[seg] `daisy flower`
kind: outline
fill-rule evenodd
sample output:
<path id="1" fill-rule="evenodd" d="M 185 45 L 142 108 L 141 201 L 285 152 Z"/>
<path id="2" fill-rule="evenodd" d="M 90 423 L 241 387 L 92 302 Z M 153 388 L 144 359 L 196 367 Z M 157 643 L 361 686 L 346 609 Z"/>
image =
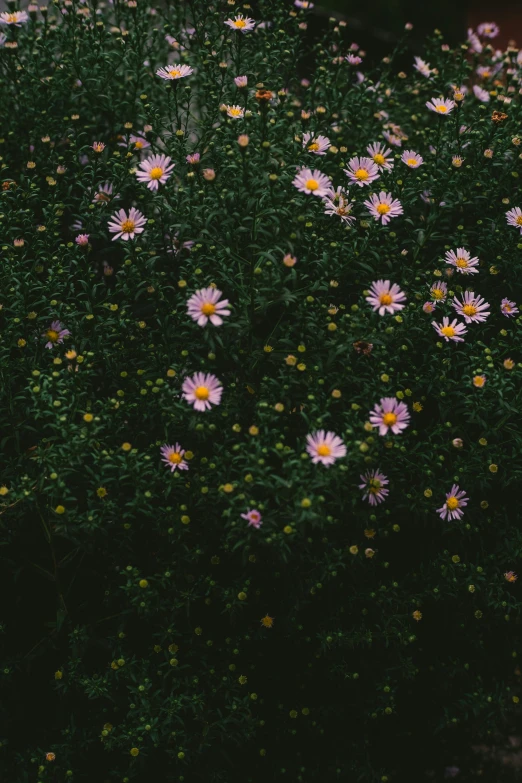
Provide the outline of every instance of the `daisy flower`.
<path id="1" fill-rule="evenodd" d="M 197 165 L 200 161 L 200 153 L 196 152 L 197 153 L 188 154 L 186 157 L 186 161 L 191 165 Z"/>
<path id="2" fill-rule="evenodd" d="M 132 207 L 127 215 L 124 209 L 121 209 L 113 215 L 111 220 L 108 224 L 109 231 L 115 234 L 113 241 L 122 238 L 123 240 L 134 239 L 135 234 L 143 233 L 144 229 L 143 227 L 147 221 L 141 212 Z"/>
<path id="3" fill-rule="evenodd" d="M 474 274 L 478 273 L 478 269 L 474 268 L 478 265 L 479 261 L 478 257 L 471 258 L 470 253 L 463 248 L 457 248 L 456 252 L 452 250 L 446 252 L 445 257 L 446 263 L 447 263 L 455 267 L 457 271 L 463 274 Z"/>
<path id="4" fill-rule="evenodd" d="M 250 32 L 254 29 L 255 25 L 255 21 L 248 17 L 245 18 L 242 14 L 238 14 L 234 19 L 229 19 L 225 21 L 225 24 L 229 26 L 231 29 L 240 31 L 244 33 Z"/>
<path id="5" fill-rule="evenodd" d="M 397 135 L 388 131 L 383 131 L 382 135 L 388 143 L 394 146 L 400 147 L 402 146 L 402 142 L 401 138 Z"/>
<path id="6" fill-rule="evenodd" d="M 504 573 L 504 578 L 509 582 L 515 582 L 518 578 L 514 571 L 509 571 Z"/>
<path id="7" fill-rule="evenodd" d="M 98 191 L 94 196 L 91 203 L 106 203 L 110 202 L 112 197 L 113 191 L 113 184 L 107 182 L 99 185 Z M 117 198 L 120 194 L 116 194 L 113 198 Z"/>
<path id="8" fill-rule="evenodd" d="M 364 204 L 368 209 L 371 214 L 377 221 L 381 220 L 382 224 L 385 225 L 393 218 L 403 214 L 403 208 L 399 200 L 392 198 L 391 194 L 381 191 L 379 195 L 373 194 L 370 196 L 370 200 L 365 201 Z"/>
<path id="9" fill-rule="evenodd" d="M 105 148 L 105 144 L 104 143 L 99 141 L 95 141 L 92 145 L 92 149 L 97 153 L 102 153 Z"/>
<path id="10" fill-rule="evenodd" d="M 387 312 L 391 314 L 404 308 L 404 304 L 400 304 L 406 300 L 406 296 L 397 284 L 390 285 L 390 280 L 380 280 L 372 283 L 370 290 L 370 295 L 366 297 L 366 301 L 372 305 L 374 311 L 378 311 L 381 317 Z"/>
<path id="11" fill-rule="evenodd" d="M 345 58 L 346 61 L 351 65 L 358 65 L 362 63 L 362 59 L 359 55 L 354 55 L 350 53 Z"/>
<path id="12" fill-rule="evenodd" d="M 473 377 L 472 382 L 473 380 L 473 385 L 478 388 L 483 388 L 486 382 L 486 376 L 484 375 L 477 375 Z"/>
<path id="13" fill-rule="evenodd" d="M 23 11 L 16 11 L 11 13 L 7 12 L 0 13 L 0 24 L 9 25 L 13 25 L 20 28 L 22 24 L 28 21 L 29 18 L 27 12 Z"/>
<path id="14" fill-rule="evenodd" d="M 457 155 L 453 155 L 452 158 L 452 165 L 457 168 L 461 167 L 465 159 L 461 157 L 463 156 Z"/>
<path id="15" fill-rule="evenodd" d="M 136 150 L 141 150 L 150 147 L 150 143 L 146 139 L 141 136 L 132 134 L 129 139 L 129 146 L 133 147 Z M 123 145 L 124 147 L 124 142 Z"/>
<path id="16" fill-rule="evenodd" d="M 432 301 L 428 301 L 423 304 L 423 308 L 422 308 L 425 313 L 431 314 L 436 308 L 436 303 Z"/>
<path id="17" fill-rule="evenodd" d="M 406 164 L 409 168 L 417 168 L 423 164 L 423 158 L 417 153 L 411 150 L 406 150 L 401 157 L 402 162 Z"/>
<path id="18" fill-rule="evenodd" d="M 512 226 L 519 228 L 522 235 L 522 210 L 518 207 L 516 207 L 506 212 L 507 223 Z"/>
<path id="19" fill-rule="evenodd" d="M 325 214 L 330 215 L 336 215 L 341 218 L 341 220 L 347 223 L 351 223 L 355 221 L 355 217 L 351 216 L 352 207 L 346 195 L 340 194 L 338 198 L 334 201 L 327 198 L 323 199 L 325 206 Z"/>
<path id="20" fill-rule="evenodd" d="M 405 403 L 397 401 L 396 397 L 386 397 L 381 399 L 379 403 L 374 406 L 374 410 L 369 413 L 371 426 L 379 428 L 379 435 L 383 436 L 387 434 L 390 428 L 393 434 L 398 434 L 408 426 L 410 422 L 410 414 Z"/>
<path id="21" fill-rule="evenodd" d="M 492 22 L 486 22 L 480 24 L 477 28 L 478 35 L 488 38 L 493 38 L 499 35 L 500 30 L 497 24 Z"/>
<path id="22" fill-rule="evenodd" d="M 245 75 L 242 75 L 234 77 L 234 82 L 236 86 L 237 87 L 241 89 L 247 87 L 248 83 L 248 77 Z"/>
<path id="23" fill-rule="evenodd" d="M 479 322 L 484 322 L 491 313 L 488 309 L 490 305 L 481 297 L 470 291 L 465 291 L 462 302 L 455 297 L 453 298 L 452 305 L 459 315 L 463 317 L 466 323 Z"/>
<path id="24" fill-rule="evenodd" d="M 370 158 L 366 157 L 353 157 L 348 163 L 349 169 L 344 171 L 350 180 L 360 186 L 368 185 L 375 180 L 379 178 L 379 169 L 375 162 Z"/>
<path id="25" fill-rule="evenodd" d="M 359 485 L 359 489 L 364 490 L 363 499 L 364 500 L 368 499 L 370 505 L 376 505 L 384 501 L 390 490 L 384 488 L 389 482 L 386 476 L 377 469 L 375 470 L 369 471 L 365 474 L 360 476 L 360 478 L 363 483 Z"/>
<path id="26" fill-rule="evenodd" d="M 420 58 L 417 55 L 414 59 L 414 68 L 424 76 L 428 79 L 431 75 L 432 70 L 429 64 Z"/>
<path id="27" fill-rule="evenodd" d="M 239 515 L 244 519 L 248 521 L 248 526 L 251 526 L 257 529 L 262 525 L 262 517 L 261 513 L 257 510 L 253 509 L 252 510 L 248 509 L 246 513 Z"/>
<path id="28" fill-rule="evenodd" d="M 136 177 L 140 183 L 146 183 L 149 190 L 157 191 L 160 184 L 165 184 L 172 172 L 175 164 L 171 164 L 171 158 L 162 154 L 160 155 L 156 154 L 140 162 L 139 169 L 136 173 Z"/>
<path id="29" fill-rule="evenodd" d="M 59 320 L 54 320 L 42 336 L 47 337 L 48 341 L 45 345 L 45 348 L 52 349 L 55 345 L 63 343 L 63 338 L 71 334 L 69 330 L 64 328 Z"/>
<path id="30" fill-rule="evenodd" d="M 225 105 L 226 112 L 228 117 L 235 119 L 244 117 L 244 110 L 241 106 L 237 105 Z"/>
<path id="31" fill-rule="evenodd" d="M 75 239 L 75 243 L 79 245 L 80 246 L 87 246 L 89 242 L 89 235 L 87 234 L 83 234 L 83 233 L 78 235 Z"/>
<path id="32" fill-rule="evenodd" d="M 330 178 L 318 170 L 312 170 L 308 168 L 301 168 L 292 183 L 299 191 L 308 194 L 312 194 L 316 196 L 324 197 L 332 185 Z"/>
<path id="33" fill-rule="evenodd" d="M 469 498 L 466 497 L 466 491 L 460 490 L 458 485 L 454 484 L 450 492 L 446 494 L 446 500 L 443 506 L 437 510 L 443 520 L 447 519 L 450 520 L 462 518 L 463 512 L 461 509 L 467 505 Z"/>
<path id="34" fill-rule="evenodd" d="M 315 136 L 307 131 L 303 136 L 302 145 L 308 151 L 318 155 L 325 155 L 331 144 L 330 140 L 326 137 L 322 135 Z"/>
<path id="35" fill-rule="evenodd" d="M 218 288 L 209 287 L 196 291 L 187 302 L 187 312 L 200 326 L 204 326 L 210 321 L 214 326 L 218 326 L 222 324 L 223 320 L 221 316 L 230 316 L 230 311 L 226 309 L 229 304 L 228 300 L 219 301 L 222 293 Z"/>
<path id="36" fill-rule="evenodd" d="M 433 299 L 438 300 L 436 301 L 444 302 L 447 296 L 447 285 L 445 282 L 441 282 L 435 281 L 432 285 L 430 289 L 430 293 Z"/>
<path id="37" fill-rule="evenodd" d="M 185 470 L 189 469 L 189 465 L 183 458 L 185 450 L 180 447 L 179 442 L 174 446 L 165 444 L 161 449 L 162 461 L 168 465 L 171 469 L 171 473 L 177 469 L 181 470 Z"/>
<path id="38" fill-rule="evenodd" d="M 506 298 L 502 299 L 500 308 L 502 313 L 507 317 L 513 317 L 519 310 L 516 305 L 516 303 Z"/>
<path id="39" fill-rule="evenodd" d="M 306 436 L 307 444 L 306 450 L 311 457 L 314 464 L 321 463 L 327 466 L 331 465 L 338 459 L 346 455 L 346 447 L 340 437 L 332 432 L 327 432 L 320 430 Z"/>
<path id="40" fill-rule="evenodd" d="M 490 101 L 490 96 L 488 91 L 482 88 L 478 85 L 473 85 L 473 92 L 476 98 L 480 100 L 481 102 L 486 103 Z"/>
<path id="41" fill-rule="evenodd" d="M 191 377 L 187 377 L 184 381 L 182 386 L 183 396 L 185 400 L 193 405 L 195 410 L 202 412 L 211 408 L 212 405 L 219 405 L 223 389 L 219 380 L 215 375 L 208 373 L 197 372 Z"/>
<path id="42" fill-rule="evenodd" d="M 449 99 L 434 98 L 430 101 L 426 102 L 426 107 L 432 111 L 444 115 L 449 114 L 453 109 L 455 105 L 454 101 Z"/>
<path id="43" fill-rule="evenodd" d="M 155 74 L 165 80 L 177 80 L 192 75 L 193 71 L 193 68 L 187 65 L 173 64 L 158 69 Z"/>
<path id="44" fill-rule="evenodd" d="M 464 324 L 460 323 L 455 318 L 450 325 L 448 317 L 443 317 L 443 324 L 441 325 L 432 321 L 432 325 L 440 336 L 443 337 L 447 341 L 464 341 L 460 335 L 467 333 L 467 330 Z"/>
<path id="45" fill-rule="evenodd" d="M 297 8 L 304 9 L 308 10 L 314 7 L 314 4 L 308 0 L 294 0 L 294 4 Z"/>
<path id="46" fill-rule="evenodd" d="M 371 144 L 367 147 L 367 153 L 377 166 L 380 171 L 385 170 L 391 170 L 395 164 L 390 158 L 392 151 L 384 145 L 378 142 Z"/>
<path id="47" fill-rule="evenodd" d="M 468 30 L 468 35 L 467 42 L 470 46 L 473 51 L 477 53 L 482 53 L 483 47 L 478 37 L 474 31 L 470 27 Z"/>

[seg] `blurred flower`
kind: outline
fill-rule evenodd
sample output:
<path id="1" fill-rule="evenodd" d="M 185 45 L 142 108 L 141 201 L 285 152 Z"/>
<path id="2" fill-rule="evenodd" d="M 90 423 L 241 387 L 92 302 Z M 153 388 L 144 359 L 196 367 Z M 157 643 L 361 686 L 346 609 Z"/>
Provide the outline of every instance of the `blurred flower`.
<path id="1" fill-rule="evenodd" d="M 286 254 L 283 258 L 283 264 L 287 267 L 292 267 L 296 264 L 297 260 L 297 258 L 296 257 L 291 255 L 292 254 Z"/>
<path id="2" fill-rule="evenodd" d="M 452 165 L 457 168 L 461 167 L 464 161 L 464 159 L 459 155 L 454 155 L 452 158 Z"/>
<path id="3" fill-rule="evenodd" d="M 348 54 L 345 58 L 346 61 L 351 65 L 358 65 L 362 63 L 362 58 L 356 55 L 350 54 Z"/>
<path id="4" fill-rule="evenodd" d="M 12 25 L 17 27 L 21 27 L 23 23 L 28 21 L 29 17 L 26 11 L 17 11 L 13 12 L 6 12 L 0 13 L 0 24 L 7 25 Z"/>
<path id="5" fill-rule="evenodd" d="M 427 78 L 430 78 L 432 70 L 429 64 L 419 57 L 417 55 L 414 59 L 414 68 L 424 76 Z"/>
<path id="6" fill-rule="evenodd" d="M 87 246 L 89 242 L 89 235 L 87 234 L 79 234 L 75 239 L 76 244 L 83 247 L 83 246 Z"/>
<path id="7" fill-rule="evenodd" d="M 476 98 L 480 100 L 481 102 L 486 103 L 490 101 L 490 96 L 487 90 L 483 89 L 478 85 L 473 85 L 473 92 Z"/>
<path id="8" fill-rule="evenodd" d="M 496 37 L 500 31 L 498 25 L 492 22 L 485 22 L 480 24 L 477 28 L 477 32 L 479 36 L 485 37 L 490 39 Z"/>
<path id="9" fill-rule="evenodd" d="M 101 153 L 105 149 L 105 145 L 103 142 L 95 141 L 92 145 L 92 149 L 97 153 Z"/>
<path id="10" fill-rule="evenodd" d="M 348 193 L 340 194 L 335 201 L 331 200 L 327 197 L 323 198 L 325 206 L 325 214 L 333 216 L 336 215 L 341 218 L 341 220 L 349 224 L 354 222 L 355 218 L 351 214 L 352 207 L 347 197 Z"/>
<path id="11" fill-rule="evenodd" d="M 401 157 L 402 162 L 406 164 L 409 168 L 417 168 L 423 164 L 423 158 L 417 153 L 412 150 L 406 150 Z"/>
<path id="12" fill-rule="evenodd" d="M 253 509 L 252 510 L 248 509 L 246 513 L 239 515 L 244 519 L 248 521 L 248 526 L 251 526 L 257 529 L 259 529 L 262 524 L 262 517 L 261 513 L 257 510 Z"/>
<path id="13" fill-rule="evenodd" d="M 423 311 L 428 314 L 433 312 L 436 308 L 436 303 L 429 301 L 428 301 L 423 304 Z"/>
<path id="14" fill-rule="evenodd" d="M 486 376 L 484 375 L 477 375 L 473 377 L 472 381 L 474 386 L 478 388 L 483 388 L 486 382 Z"/>
<path id="15" fill-rule="evenodd" d="M 518 578 L 514 571 L 509 571 L 505 573 L 504 574 L 504 578 L 509 582 L 514 583 Z"/>
<path id="16" fill-rule="evenodd" d="M 500 308 L 502 313 L 507 317 L 514 317 L 519 311 L 516 305 L 516 303 L 506 298 L 502 299 Z"/>
<path id="17" fill-rule="evenodd" d="M 331 144 L 329 139 L 322 135 L 315 136 L 307 131 L 303 136 L 302 145 L 308 151 L 318 155 L 325 155 Z"/>

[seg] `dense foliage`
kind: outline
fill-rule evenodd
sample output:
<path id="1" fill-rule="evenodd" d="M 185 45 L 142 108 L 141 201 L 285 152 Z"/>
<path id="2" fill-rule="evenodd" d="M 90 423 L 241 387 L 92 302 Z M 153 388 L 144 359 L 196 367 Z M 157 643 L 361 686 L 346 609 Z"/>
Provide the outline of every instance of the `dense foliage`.
<path id="1" fill-rule="evenodd" d="M 437 31 L 406 74 L 394 65 L 407 49 L 408 28 L 397 50 L 372 73 L 346 27 L 331 20 L 324 41 L 310 38 L 310 3 L 261 0 L 254 6 L 172 0 L 153 9 L 138 1 L 57 0 L 49 7 L 1 13 L 0 394 L 2 608 L 1 613 L 1 765 L 9 781 L 325 781 L 486 780 L 489 767 L 471 750 L 474 744 L 502 743 L 519 725 L 521 605 L 517 572 L 522 551 L 519 498 L 522 475 L 522 321 L 516 303 L 522 301 L 521 56 L 494 50 L 495 26 L 488 23 L 453 51 Z"/>

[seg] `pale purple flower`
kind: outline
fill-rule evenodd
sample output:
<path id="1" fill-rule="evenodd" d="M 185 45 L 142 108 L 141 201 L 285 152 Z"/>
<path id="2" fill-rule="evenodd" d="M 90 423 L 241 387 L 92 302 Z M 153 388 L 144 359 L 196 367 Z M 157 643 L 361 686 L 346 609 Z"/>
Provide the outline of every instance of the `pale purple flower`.
<path id="1" fill-rule="evenodd" d="M 314 3 L 309 0 L 294 0 L 294 5 L 298 8 L 306 10 L 309 10 L 314 7 Z"/>
<path id="2" fill-rule="evenodd" d="M 243 88 L 247 87 L 248 83 L 248 77 L 245 75 L 242 75 L 234 77 L 234 82 L 237 88 Z"/>
<path id="3" fill-rule="evenodd" d="M 384 501 L 389 492 L 384 486 L 390 483 L 386 476 L 377 469 L 374 470 L 369 471 L 365 474 L 360 476 L 360 478 L 363 483 L 359 485 L 359 489 L 364 490 L 363 499 L 364 500 L 368 499 L 370 505 L 375 506 Z"/>
<path id="4" fill-rule="evenodd" d="M 510 225 L 520 229 L 522 235 L 522 210 L 518 207 L 516 207 L 506 212 L 507 223 Z"/>
<path id="5" fill-rule="evenodd" d="M 436 303 L 432 301 L 428 301 L 423 304 L 423 308 L 422 308 L 424 312 L 429 314 L 433 312 L 435 312 L 434 311 L 436 307 Z"/>
<path id="6" fill-rule="evenodd" d="M 185 378 L 182 385 L 183 396 L 186 401 L 193 405 L 194 409 L 201 412 L 211 408 L 212 405 L 219 405 L 223 389 L 219 380 L 215 375 L 208 373 L 197 372 L 191 377 Z"/>
<path id="7" fill-rule="evenodd" d="M 461 519 L 463 515 L 462 508 L 466 506 L 469 500 L 464 490 L 460 490 L 458 485 L 454 484 L 452 487 L 451 491 L 446 494 L 446 500 L 442 507 L 437 510 L 443 520 Z"/>
<path id="8" fill-rule="evenodd" d="M 390 144 L 394 146 L 401 147 L 402 145 L 402 140 L 398 135 L 391 132 L 385 130 L 382 134 L 386 141 Z"/>
<path id="9" fill-rule="evenodd" d="M 170 157 L 163 155 L 155 154 L 140 162 L 138 171 L 136 173 L 136 177 L 140 183 L 146 183 L 149 190 L 157 191 L 159 184 L 164 184 L 169 178 L 174 167 Z"/>
<path id="10" fill-rule="evenodd" d="M 426 102 L 426 107 L 432 111 L 439 114 L 444 115 L 450 114 L 456 104 L 453 100 L 440 98 L 432 98 L 431 101 Z"/>
<path id="11" fill-rule="evenodd" d="M 507 317 L 514 317 L 519 311 L 518 307 L 517 309 L 516 303 L 506 298 L 502 299 L 500 308 L 502 313 Z"/>
<path id="12" fill-rule="evenodd" d="M 162 455 L 162 461 L 168 465 L 171 469 L 173 473 L 176 469 L 183 470 L 189 470 L 189 465 L 183 458 L 185 450 L 181 448 L 180 444 L 177 442 L 175 446 L 165 444 L 160 450 Z"/>
<path id="13" fill-rule="evenodd" d="M 200 153 L 196 152 L 197 153 L 188 154 L 186 157 L 186 161 L 191 165 L 195 165 L 199 163 L 200 161 Z"/>
<path id="14" fill-rule="evenodd" d="M 296 176 L 292 183 L 299 191 L 308 194 L 312 194 L 315 196 L 324 197 L 332 184 L 330 178 L 318 170 L 312 170 L 308 168 L 303 168 L 298 171 Z"/>
<path id="15" fill-rule="evenodd" d="M 17 27 L 21 27 L 23 23 L 28 21 L 29 17 L 26 11 L 17 11 L 13 12 L 6 12 L 0 13 L 0 24 L 7 25 L 13 25 Z"/>
<path id="16" fill-rule="evenodd" d="M 144 230 L 143 226 L 148 222 L 141 212 L 132 207 L 127 215 L 124 209 L 121 209 L 113 215 L 108 224 L 109 231 L 115 234 L 113 241 L 122 238 L 123 240 L 134 239 L 135 234 L 141 234 Z"/>
<path id="17" fill-rule="evenodd" d="M 488 309 L 490 305 L 482 298 L 471 291 L 466 291 L 463 296 L 462 302 L 455 297 L 453 298 L 452 305 L 455 309 L 458 315 L 462 316 L 466 323 L 479 322 L 484 322 L 491 313 Z"/>
<path id="18" fill-rule="evenodd" d="M 483 89 L 478 85 L 473 85 L 473 92 L 476 98 L 480 100 L 481 102 L 486 103 L 490 101 L 490 96 L 487 90 Z"/>
<path id="19" fill-rule="evenodd" d="M 484 37 L 492 39 L 498 35 L 500 31 L 498 25 L 493 22 L 483 22 L 477 27 L 477 31 L 478 35 Z"/>
<path id="20" fill-rule="evenodd" d="M 254 509 L 248 509 L 246 513 L 239 515 L 244 519 L 248 521 L 248 526 L 251 526 L 257 529 L 259 529 L 262 524 L 262 515 L 258 510 Z"/>
<path id="21" fill-rule="evenodd" d="M 358 65 L 362 63 L 362 59 L 359 55 L 348 54 L 345 58 L 346 61 L 351 65 Z"/>
<path id="22" fill-rule="evenodd" d="M 93 203 L 107 203 L 111 201 L 111 198 L 118 198 L 119 194 L 112 195 L 113 193 L 113 184 L 107 182 L 99 185 L 98 191 L 94 196 L 92 200 Z"/>
<path id="23" fill-rule="evenodd" d="M 446 252 L 445 257 L 446 263 L 455 267 L 457 271 L 463 274 L 474 274 L 478 273 L 478 269 L 476 269 L 479 263 L 478 257 L 471 258 L 470 253 L 464 248 L 457 248 L 456 252 L 452 250 Z"/>
<path id="24" fill-rule="evenodd" d="M 409 168 L 417 168 L 423 164 L 423 158 L 419 154 L 412 150 L 405 150 L 401 157 L 402 162 L 406 164 Z"/>
<path id="25" fill-rule="evenodd" d="M 386 225 L 391 219 L 403 214 L 403 208 L 400 201 L 392 198 L 392 194 L 381 191 L 378 195 L 374 194 L 370 195 L 370 200 L 365 201 L 364 204 L 368 209 L 370 213 L 377 221 L 381 220 L 382 224 Z"/>
<path id="26" fill-rule="evenodd" d="M 348 198 L 348 193 L 342 194 L 341 192 L 334 200 L 327 197 L 322 198 L 325 205 L 325 214 L 333 216 L 336 215 L 341 218 L 342 221 L 349 224 L 355 222 L 355 217 L 350 214 L 352 210 L 352 206 Z"/>
<path id="27" fill-rule="evenodd" d="M 378 310 L 380 317 L 387 313 L 392 314 L 403 309 L 406 296 L 401 290 L 399 286 L 395 283 L 391 285 L 389 280 L 380 280 L 372 283 L 370 290 L 370 295 L 366 297 L 366 301 L 371 304 L 374 311 Z"/>
<path id="28" fill-rule="evenodd" d="M 306 131 L 303 136 L 302 144 L 305 149 L 310 152 L 317 155 L 324 156 L 331 145 L 330 139 L 320 134 L 316 136 Z"/>
<path id="29" fill-rule="evenodd" d="M 468 30 L 468 36 L 467 41 L 473 51 L 480 54 L 482 52 L 483 48 L 482 44 L 479 39 L 475 32 L 470 27 Z"/>
<path id="30" fill-rule="evenodd" d="M 89 235 L 87 234 L 79 234 L 75 239 L 76 244 L 83 247 L 88 245 L 89 241 Z"/>
<path id="31" fill-rule="evenodd" d="M 394 163 L 390 156 L 392 156 L 392 151 L 384 145 L 378 142 L 371 144 L 367 147 L 367 152 L 370 157 L 377 166 L 380 171 L 393 169 Z"/>
<path id="32" fill-rule="evenodd" d="M 193 68 L 185 64 L 181 65 L 176 63 L 174 64 L 159 68 L 155 74 L 165 80 L 178 80 L 190 76 L 193 72 Z"/>
<path id="33" fill-rule="evenodd" d="M 366 157 L 353 157 L 348 163 L 348 169 L 344 169 L 344 172 L 352 182 L 360 186 L 370 185 L 375 180 L 379 178 L 379 169 L 375 162 L 370 158 Z"/>
<path id="34" fill-rule="evenodd" d="M 214 326 L 218 326 L 222 324 L 223 320 L 221 316 L 229 316 L 231 311 L 227 309 L 229 302 L 227 299 L 219 301 L 222 293 L 218 288 L 209 287 L 196 291 L 187 302 L 187 312 L 198 325 L 202 327 L 206 325 L 209 320 Z"/>
<path id="35" fill-rule="evenodd" d="M 63 338 L 71 334 L 69 330 L 64 328 L 58 319 L 51 323 L 49 328 L 44 332 L 43 336 L 48 338 L 48 342 L 45 344 L 45 348 L 52 349 L 55 345 L 63 343 Z"/>
<path id="36" fill-rule="evenodd" d="M 98 141 L 94 141 L 92 145 L 92 149 L 97 153 L 102 153 L 105 148 L 106 145 L 102 142 Z"/>
<path id="37" fill-rule="evenodd" d="M 140 151 L 141 150 L 150 147 L 150 144 L 143 136 L 131 134 L 128 144 L 136 150 Z M 120 145 L 125 147 L 125 141 Z"/>
<path id="38" fill-rule="evenodd" d="M 321 463 L 327 466 L 331 465 L 338 459 L 346 455 L 346 447 L 341 438 L 332 432 L 327 432 L 320 430 L 307 435 L 307 445 L 306 449 L 314 464 Z"/>
<path id="39" fill-rule="evenodd" d="M 444 302 L 447 296 L 447 284 L 444 282 L 439 282 L 437 281 L 432 284 L 430 289 L 430 293 L 433 299 L 437 301 Z"/>
<path id="40" fill-rule="evenodd" d="M 453 341 L 457 342 L 465 340 L 460 335 L 467 333 L 466 326 L 455 319 L 450 323 L 448 317 L 443 317 L 443 321 L 442 325 L 432 321 L 432 325 L 440 336 L 443 337 L 447 341 Z"/>
<path id="41" fill-rule="evenodd" d="M 379 436 L 385 436 L 391 428 L 392 434 L 398 434 L 408 426 L 410 422 L 410 414 L 405 403 L 399 401 L 394 397 L 386 397 L 381 399 L 379 403 L 374 406 L 374 410 L 370 412 L 369 416 L 371 425 L 379 428 Z"/>
<path id="42" fill-rule="evenodd" d="M 432 70 L 429 64 L 420 58 L 417 55 L 414 59 L 414 68 L 424 76 L 427 78 L 430 78 Z"/>
<path id="43" fill-rule="evenodd" d="M 225 24 L 231 28 L 231 29 L 245 33 L 249 32 L 253 30 L 255 26 L 255 21 L 248 17 L 245 18 L 242 14 L 238 14 L 234 19 L 229 19 L 225 21 Z"/>

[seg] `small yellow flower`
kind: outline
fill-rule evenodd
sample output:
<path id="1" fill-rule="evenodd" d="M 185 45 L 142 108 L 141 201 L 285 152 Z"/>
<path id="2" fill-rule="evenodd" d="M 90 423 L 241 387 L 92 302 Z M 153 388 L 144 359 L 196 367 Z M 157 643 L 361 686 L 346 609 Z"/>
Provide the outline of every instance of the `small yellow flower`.
<path id="1" fill-rule="evenodd" d="M 170 368 L 171 369 L 168 369 L 166 374 L 167 374 L 168 377 L 174 377 L 176 376 L 176 372 L 174 369 Z"/>
<path id="2" fill-rule="evenodd" d="M 58 505 L 55 509 L 55 513 L 60 514 L 61 516 L 61 514 L 65 513 L 65 507 L 62 505 Z"/>
<path id="3" fill-rule="evenodd" d="M 341 398 L 342 394 L 340 390 L 336 389 L 334 389 L 333 391 L 332 389 L 331 396 L 336 399 L 337 399 Z"/>
<path id="4" fill-rule="evenodd" d="M 122 444 L 121 448 L 126 452 L 130 451 L 132 447 L 132 446 L 130 443 L 126 442 Z"/>
<path id="5" fill-rule="evenodd" d="M 97 496 L 101 498 L 105 497 L 107 495 L 107 491 L 105 487 L 98 487 L 96 491 Z"/>
<path id="6" fill-rule="evenodd" d="M 460 557 L 457 555 L 453 555 L 452 558 L 451 557 L 453 563 L 459 563 L 460 561 Z"/>
<path id="7" fill-rule="evenodd" d="M 357 545 L 353 545 L 349 548 L 349 552 L 354 555 L 356 555 L 357 554 L 359 550 Z"/>
<path id="8" fill-rule="evenodd" d="M 21 338 L 17 341 L 18 346 L 21 347 L 25 347 L 27 344 L 25 339 Z"/>
<path id="9" fill-rule="evenodd" d="M 278 412 L 283 412 L 284 410 L 284 406 L 282 403 L 278 403 L 274 405 L 274 409 Z"/>
<path id="10" fill-rule="evenodd" d="M 94 417 L 93 414 L 89 413 L 85 413 L 83 416 L 83 420 L 88 423 L 92 422 Z"/>
<path id="11" fill-rule="evenodd" d="M 498 466 L 495 464 L 490 464 L 489 466 L 489 470 L 491 473 L 495 473 L 498 472 Z"/>
<path id="12" fill-rule="evenodd" d="M 312 504 L 312 501 L 308 498 L 304 498 L 301 502 L 301 507 L 305 508 L 309 508 Z"/>
<path id="13" fill-rule="evenodd" d="M 261 620 L 262 625 L 267 628 L 271 628 L 273 626 L 274 618 L 270 617 L 267 613 Z"/>
<path id="14" fill-rule="evenodd" d="M 255 436 L 259 434 L 259 429 L 257 426 L 253 425 L 248 430 L 250 435 Z"/>
<path id="15" fill-rule="evenodd" d="M 77 354 L 75 350 L 69 350 L 65 353 L 65 357 L 69 360 L 72 360 L 76 358 Z"/>
<path id="16" fill-rule="evenodd" d="M 263 352 L 269 353 L 273 351 L 273 347 L 270 345 L 265 345 L 263 349 L 265 351 Z"/>
<path id="17" fill-rule="evenodd" d="M 140 588 L 144 589 L 147 588 L 149 583 L 148 582 L 146 579 L 143 579 L 139 581 L 139 584 Z"/>
<path id="18" fill-rule="evenodd" d="M 237 596 L 239 600 L 243 601 L 247 599 L 247 595 L 244 591 L 240 591 Z"/>

